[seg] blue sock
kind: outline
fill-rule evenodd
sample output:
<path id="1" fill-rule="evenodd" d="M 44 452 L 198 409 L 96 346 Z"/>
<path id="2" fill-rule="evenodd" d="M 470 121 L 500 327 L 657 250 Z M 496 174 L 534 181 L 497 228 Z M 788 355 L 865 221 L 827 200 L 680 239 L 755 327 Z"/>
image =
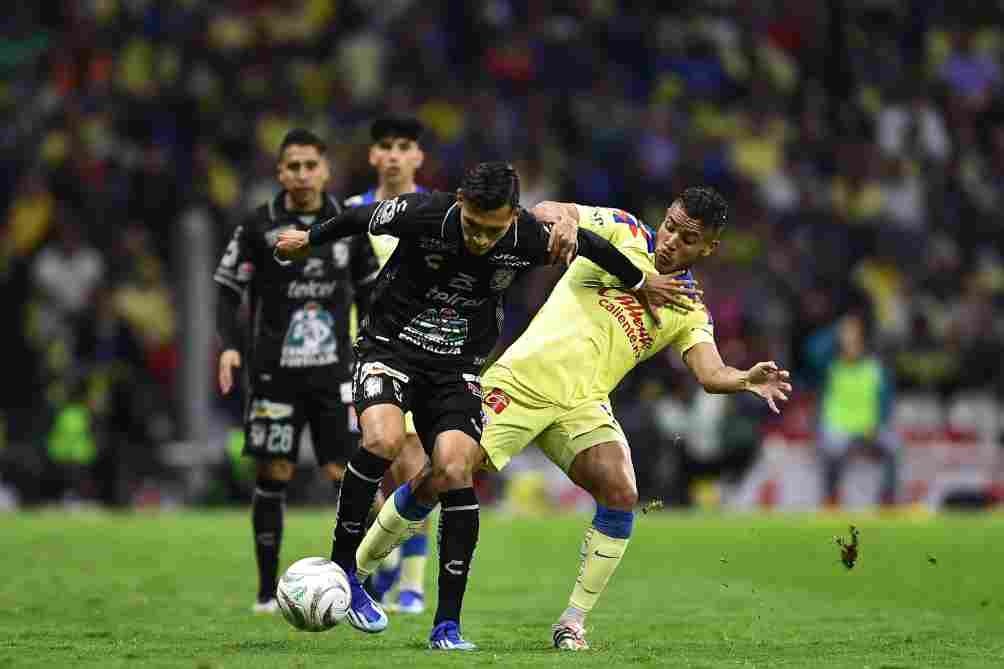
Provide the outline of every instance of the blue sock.
<path id="1" fill-rule="evenodd" d="M 396 490 L 393 495 L 395 506 L 402 517 L 410 521 L 421 521 L 429 515 L 434 507 L 427 507 L 421 504 L 414 495 L 409 484 L 405 483 Z"/>
<path id="2" fill-rule="evenodd" d="M 596 512 L 592 524 L 592 526 L 608 537 L 619 539 L 628 539 L 632 534 L 634 515 L 633 511 L 621 511 L 608 508 L 597 503 Z"/>
<path id="3" fill-rule="evenodd" d="M 411 537 L 404 542 L 401 547 L 401 555 L 402 559 L 417 556 L 425 556 L 427 553 L 427 538 L 426 534 L 422 533 Z"/>

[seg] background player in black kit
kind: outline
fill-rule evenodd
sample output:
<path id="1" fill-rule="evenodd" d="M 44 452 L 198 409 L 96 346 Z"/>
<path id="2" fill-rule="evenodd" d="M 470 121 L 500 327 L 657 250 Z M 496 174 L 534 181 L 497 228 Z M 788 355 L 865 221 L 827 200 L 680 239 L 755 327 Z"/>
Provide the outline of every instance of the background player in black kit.
<path id="1" fill-rule="evenodd" d="M 439 602 L 429 646 L 441 649 L 468 649 L 474 646 L 461 638 L 459 624 L 461 599 L 478 533 L 478 501 L 463 461 L 476 453 L 482 428 L 480 370 L 496 341 L 500 330 L 503 293 L 522 271 L 546 263 L 554 255 L 569 260 L 577 251 L 657 303 L 660 279 L 646 280 L 641 271 L 603 239 L 568 222 L 554 228 L 550 237 L 544 225 L 518 206 L 519 183 L 515 170 L 506 163 L 481 163 L 466 174 L 457 193 L 410 194 L 349 211 L 306 232 L 282 232 L 276 250 L 280 257 L 294 257 L 330 239 L 368 231 L 399 237 L 399 245 L 379 276 L 357 346 L 354 398 L 362 429 L 362 445 L 348 464 L 342 488 L 332 556 L 350 575 L 354 593 L 348 621 L 363 631 L 380 632 L 388 625 L 386 616 L 357 583 L 354 555 L 362 538 L 366 516 L 382 478 L 403 443 L 402 412 L 411 408 L 422 444 L 430 452 L 432 477 L 442 479 L 446 492 L 437 499 L 396 500 L 404 516 L 425 517 L 436 502 L 442 503 L 442 536 L 452 538 L 440 546 Z M 402 485 L 398 492 L 408 497 L 411 488 Z"/>
<path id="2" fill-rule="evenodd" d="M 283 266 L 272 260 L 272 247 L 280 230 L 303 229 L 342 212 L 337 200 L 323 191 L 330 176 L 325 143 L 310 131 L 296 129 L 288 132 L 279 149 L 278 179 L 283 189 L 272 201 L 256 209 L 234 232 L 213 278 L 219 285 L 218 330 L 223 349 L 219 363 L 219 387 L 225 395 L 234 385 L 234 369 L 241 366 L 238 314 L 244 292 L 248 295 L 251 328 L 247 357 L 248 399 L 245 420 L 245 453 L 257 459 L 256 485 L 252 503 L 252 516 L 259 581 L 255 612 L 276 612 L 275 590 L 282 533 L 285 489 L 294 474 L 302 429 L 309 423 L 316 460 L 331 481 L 340 482 L 348 455 L 354 451 L 357 435 L 351 408 L 352 349 L 349 334 L 349 311 L 354 300 L 364 309 L 366 296 L 377 274 L 377 261 L 366 236 L 322 244 L 312 248 L 308 258 Z"/>

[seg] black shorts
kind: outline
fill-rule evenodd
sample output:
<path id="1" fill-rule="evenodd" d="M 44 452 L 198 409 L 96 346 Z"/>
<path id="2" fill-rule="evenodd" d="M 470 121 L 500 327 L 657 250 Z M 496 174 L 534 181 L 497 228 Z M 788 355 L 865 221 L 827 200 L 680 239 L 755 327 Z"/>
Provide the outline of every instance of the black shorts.
<path id="1" fill-rule="evenodd" d="M 356 366 L 353 381 L 353 399 L 358 416 L 371 406 L 382 404 L 392 404 L 413 414 L 416 431 L 427 454 L 431 455 L 437 434 L 450 430 L 462 431 L 476 441 L 480 441 L 484 423 L 480 378 L 476 370 L 464 371 L 444 371 L 433 369 L 428 362 L 420 364 L 407 359 L 391 347 L 361 339 L 356 348 Z"/>
<path id="2" fill-rule="evenodd" d="M 317 375 L 281 374 L 258 374 L 252 383 L 245 423 L 245 454 L 262 459 L 285 459 L 294 463 L 298 461 L 300 444 L 304 426 L 309 425 L 315 459 L 320 466 L 330 463 L 346 463 L 358 445 L 358 426 L 351 402 L 351 381 L 343 375 L 317 382 Z"/>

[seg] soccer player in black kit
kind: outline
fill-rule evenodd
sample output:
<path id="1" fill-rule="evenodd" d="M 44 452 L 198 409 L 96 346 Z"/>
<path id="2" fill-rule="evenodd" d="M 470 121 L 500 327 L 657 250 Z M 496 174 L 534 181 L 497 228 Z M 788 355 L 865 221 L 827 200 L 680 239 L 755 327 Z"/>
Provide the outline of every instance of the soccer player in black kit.
<path id="1" fill-rule="evenodd" d="M 245 291 L 248 295 L 251 329 L 246 359 L 248 387 L 245 421 L 245 453 L 257 459 L 256 483 L 252 504 L 252 518 L 259 583 L 255 612 L 277 612 L 275 596 L 280 545 L 282 536 L 285 489 L 294 475 L 302 429 L 309 423 L 316 461 L 335 486 L 343 477 L 345 460 L 354 452 L 358 437 L 351 406 L 352 349 L 349 334 L 349 311 L 354 300 L 365 310 L 365 299 L 379 269 L 369 240 L 364 236 L 317 245 L 303 261 L 282 266 L 274 261 L 272 248 L 280 230 L 302 229 L 341 213 L 341 205 L 323 189 L 330 176 L 325 143 L 313 133 L 300 129 L 289 131 L 280 146 L 277 177 L 283 189 L 272 201 L 259 207 L 236 228 L 213 277 L 219 286 L 217 329 L 223 348 L 219 363 L 219 385 L 225 395 L 233 388 L 235 368 L 242 366 L 238 314 Z"/>
<path id="2" fill-rule="evenodd" d="M 637 290 L 653 306 L 664 304 L 671 296 L 659 277 L 647 277 L 605 240 L 562 219 L 549 229 L 518 205 L 519 180 L 511 164 L 482 162 L 466 174 L 457 193 L 415 193 L 352 209 L 309 230 L 280 233 L 276 252 L 279 257 L 296 257 L 330 240 L 364 232 L 395 235 L 401 241 L 377 281 L 357 345 L 353 396 L 362 431 L 362 445 L 348 463 L 340 497 L 332 557 L 349 575 L 353 590 L 349 622 L 362 631 L 379 632 L 387 627 L 386 615 L 361 587 L 355 573 L 355 555 L 376 490 L 404 440 L 402 413 L 411 409 L 422 444 L 431 457 L 431 475 L 446 493 L 429 500 L 404 485 L 397 492 L 408 499 L 395 500 L 406 519 L 423 519 L 438 502 L 442 505 L 441 534 L 451 539 L 440 544 L 439 599 L 429 646 L 438 650 L 467 650 L 475 647 L 461 637 L 458 615 L 478 534 L 479 505 L 464 462 L 476 454 L 483 422 L 479 371 L 499 336 L 504 292 L 519 275 L 556 257 L 569 261 L 578 252 Z"/>

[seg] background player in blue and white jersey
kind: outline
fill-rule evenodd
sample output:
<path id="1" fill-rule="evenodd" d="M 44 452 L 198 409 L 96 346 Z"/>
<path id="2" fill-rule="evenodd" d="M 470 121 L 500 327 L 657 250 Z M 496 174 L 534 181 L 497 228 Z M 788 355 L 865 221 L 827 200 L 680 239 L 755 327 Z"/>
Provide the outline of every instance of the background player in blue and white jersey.
<path id="1" fill-rule="evenodd" d="M 416 173 L 423 163 L 424 155 L 420 142 L 425 127 L 416 118 L 387 116 L 376 119 L 371 126 L 372 142 L 369 153 L 369 163 L 375 169 L 378 178 L 377 187 L 345 200 L 346 207 L 361 206 L 415 192 L 427 192 L 415 182 Z M 416 614 L 424 612 L 424 580 L 428 542 L 428 521 L 421 530 L 389 555 L 372 579 L 371 588 L 375 597 L 381 600 L 388 611 Z M 418 473 L 427 460 L 416 432 L 411 412 L 405 414 L 406 440 L 404 448 L 391 467 L 389 476 L 384 479 L 384 492 L 388 493 Z M 394 252 L 399 240 L 391 235 L 379 236 L 367 233 L 381 269 Z"/>

